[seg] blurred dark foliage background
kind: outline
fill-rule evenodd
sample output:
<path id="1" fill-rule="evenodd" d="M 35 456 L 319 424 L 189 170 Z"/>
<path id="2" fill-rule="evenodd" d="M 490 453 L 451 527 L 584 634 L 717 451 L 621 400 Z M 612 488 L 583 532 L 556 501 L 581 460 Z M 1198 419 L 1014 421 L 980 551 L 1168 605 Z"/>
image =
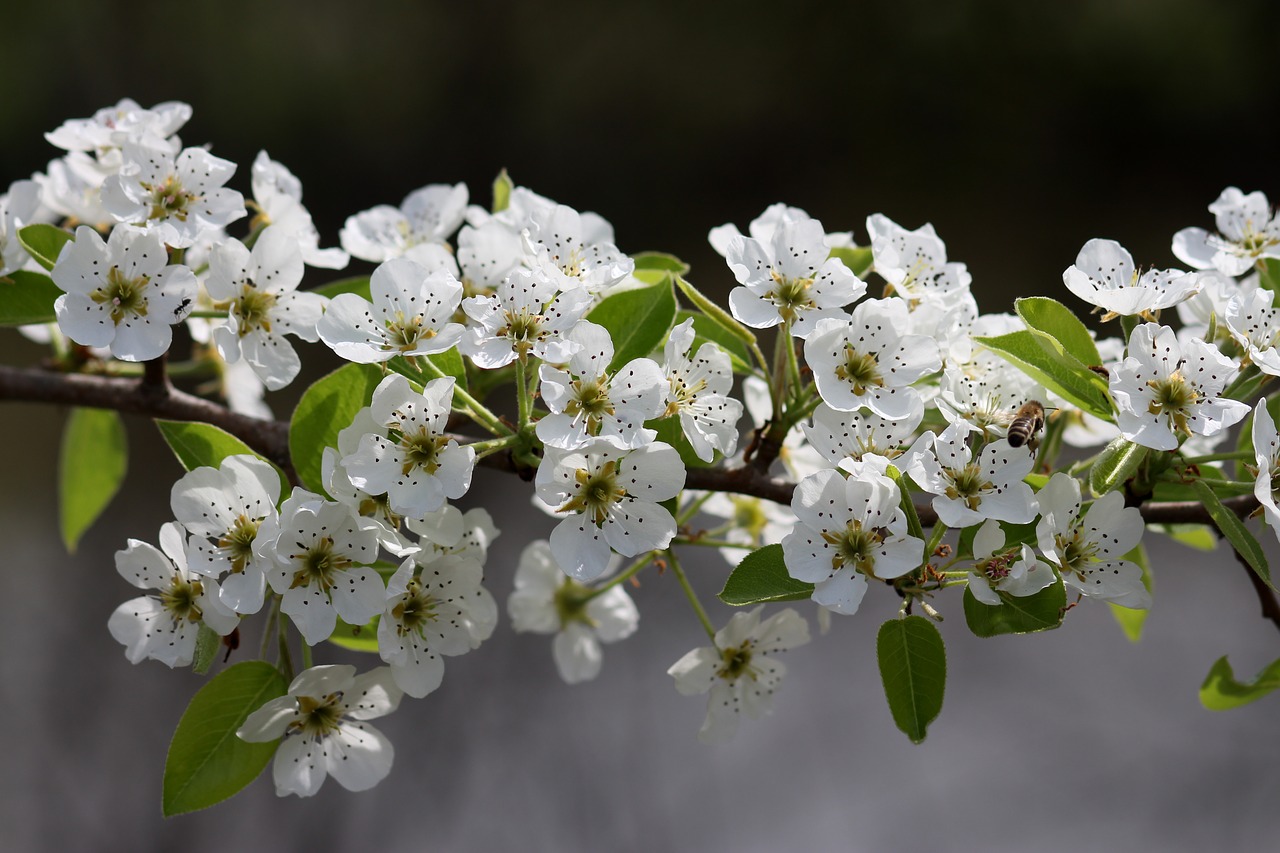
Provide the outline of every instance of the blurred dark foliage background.
<path id="1" fill-rule="evenodd" d="M 1060 277 L 1089 237 L 1119 239 L 1142 265 L 1171 266 L 1170 236 L 1184 225 L 1212 225 L 1206 206 L 1228 184 L 1280 197 L 1275 135 L 1280 78 L 1275 61 L 1280 6 L 1263 0 L 1089 0 L 1063 3 L 953 2 L 624 3 L 230 2 L 198 4 L 89 2 L 6 6 L 0 76 L 6 81 L 0 151 L 6 181 L 27 176 L 58 154 L 40 134 L 128 95 L 144 105 L 179 98 L 196 109 L 181 138 L 242 164 L 233 185 L 247 192 L 249 163 L 262 148 L 298 174 L 326 246 L 348 215 L 432 182 L 466 181 L 480 204 L 502 166 L 522 185 L 613 221 L 623 251 L 668 250 L 693 263 L 693 280 L 708 291 L 726 293 L 730 274 L 704 241 L 707 229 L 729 220 L 742 226 L 775 200 L 796 205 L 865 243 L 864 216 L 881 211 L 910 228 L 932 220 L 956 260 L 968 262 L 981 308 L 1006 311 L 1015 295 L 1053 295 L 1075 306 Z M 481 850 L 1074 849 L 1259 850 L 1274 842 L 1275 700 L 1223 715 L 1200 710 L 1194 691 L 1213 660 L 1226 652 L 1246 676 L 1276 657 L 1276 640 L 1235 561 L 1167 546 L 1152 535 L 1158 599 L 1143 644 L 1130 646 L 1103 607 L 1078 607 L 1061 631 L 1025 638 L 979 641 L 967 635 L 956 599 L 944 607 L 952 671 L 946 706 L 924 746 L 912 748 L 892 727 L 875 674 L 874 632 L 893 604 L 873 601 L 815 645 L 796 652 L 773 719 L 746 726 L 728 749 L 703 749 L 693 740 L 704 704 L 677 696 L 663 670 L 702 637 L 669 578 L 650 577 L 636 593 L 644 617 L 639 635 L 607 651 L 601 679 L 576 689 L 556 684 L 546 637 L 514 637 L 505 623 L 481 651 L 450 661 L 442 690 L 383 721 L 398 750 L 394 774 L 375 792 L 351 796 L 330 781 L 313 801 L 276 801 L 268 779 L 208 813 L 161 822 L 159 784 L 168 734 L 201 679 L 150 663 L 131 668 L 105 631 L 106 616 L 131 593 L 109 558 L 128 536 L 154 540 L 178 469 L 148 423 L 128 419 L 133 463 L 122 497 L 70 558 L 58 543 L 53 471 L 62 410 L 4 404 L 0 429 L 10 453 L 3 480 L 0 675 L 8 722 L 0 771 L 0 847 L 6 850 L 296 849 Z M 506 478 L 478 477 L 472 501 L 492 506 L 505 534 L 491 556 L 489 582 L 504 605 L 516 555 L 548 526 Z M 9 363 L 33 364 L 41 351 L 6 332 L 0 352 Z M 708 556 L 699 583 L 710 596 L 725 569 Z M 296 388 L 272 403 L 285 413 Z M 303 354 L 323 365 L 322 347 Z"/>

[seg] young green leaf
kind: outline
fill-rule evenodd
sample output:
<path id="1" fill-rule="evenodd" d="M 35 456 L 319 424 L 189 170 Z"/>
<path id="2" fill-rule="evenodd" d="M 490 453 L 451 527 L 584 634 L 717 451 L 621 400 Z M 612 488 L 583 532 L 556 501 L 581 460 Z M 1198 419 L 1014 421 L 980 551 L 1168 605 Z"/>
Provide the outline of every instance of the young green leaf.
<path id="1" fill-rule="evenodd" d="M 829 257 L 839 258 L 856 276 L 863 277 L 870 270 L 873 263 L 873 253 L 869 247 L 838 247 L 830 250 Z"/>
<path id="2" fill-rule="evenodd" d="M 64 245 L 72 239 L 73 235 L 69 232 L 50 224 L 39 223 L 22 227 L 18 233 L 18 240 L 36 262 L 46 270 L 52 270 Z"/>
<path id="3" fill-rule="evenodd" d="M 251 743 L 240 740 L 235 733 L 249 715 L 268 701 L 286 693 L 287 685 L 283 676 L 273 667 L 262 661 L 247 661 L 232 666 L 218 674 L 195 694 L 179 722 L 168 752 L 163 781 L 163 814 L 169 816 L 199 810 L 231 797 L 257 777 L 274 755 L 279 742 Z"/>
<path id="4" fill-rule="evenodd" d="M 1028 327 L 1050 335 L 1060 343 L 1064 350 L 1085 366 L 1103 364 L 1092 336 L 1086 327 L 1069 308 L 1054 299 L 1043 297 L 1018 298 L 1015 302 L 1015 311 Z"/>
<path id="5" fill-rule="evenodd" d="M 252 455 L 270 463 L 280 477 L 283 495 L 287 495 L 291 487 L 285 474 L 277 466 L 254 451 L 238 438 L 213 425 L 201 422 L 176 421 L 156 419 L 155 423 L 182 466 L 188 471 L 203 466 L 218 468 L 227 456 L 245 454 Z"/>
<path id="6" fill-rule="evenodd" d="M 509 206 L 511 193 L 514 188 L 513 182 L 505 168 L 503 168 L 493 182 L 492 187 L 493 200 L 492 205 L 492 212 L 496 214 L 506 210 Z"/>
<path id="7" fill-rule="evenodd" d="M 330 298 L 347 293 L 353 293 L 368 301 L 372 301 L 370 290 L 370 276 L 358 276 L 333 281 L 316 287 L 312 292 Z"/>
<path id="8" fill-rule="evenodd" d="M 1111 404 L 1098 376 L 1077 359 L 1065 351 L 1052 336 L 1037 330 L 1029 329 L 993 337 L 976 337 L 974 341 L 989 348 L 1047 388 L 1057 393 L 1082 410 L 1109 421 L 1112 416 Z"/>
<path id="9" fill-rule="evenodd" d="M 360 626 L 353 626 L 338 618 L 333 634 L 327 640 L 340 647 L 358 652 L 373 653 L 378 653 L 378 641 L 377 637 L 379 618 L 375 616 L 368 624 Z"/>
<path id="10" fill-rule="evenodd" d="M 465 362 L 455 347 L 446 351 L 426 356 L 417 356 L 415 360 L 416 364 L 411 364 L 403 357 L 394 357 L 387 363 L 389 368 L 421 386 L 438 377 L 428 366 L 421 364 L 422 361 L 430 361 L 433 366 L 446 376 L 455 378 L 455 387 L 467 391 L 468 385 Z"/>
<path id="11" fill-rule="evenodd" d="M 695 354 L 702 345 L 709 342 L 714 343 L 726 351 L 729 356 L 733 372 L 740 374 L 751 374 L 751 355 L 746 345 L 738 338 L 731 334 L 704 314 L 683 310 L 679 310 L 676 316 L 674 325 L 678 325 L 692 318 L 695 337 L 690 349 L 691 354 Z"/>
<path id="12" fill-rule="evenodd" d="M 376 365 L 349 364 L 320 379 L 304 392 L 292 416 L 289 432 L 289 447 L 295 470 L 302 485 L 318 493 L 324 493 L 321 469 L 322 454 L 325 447 L 337 447 L 338 433 L 351 424 L 358 411 L 368 404 L 376 387 L 383 377 Z"/>
<path id="13" fill-rule="evenodd" d="M 1234 512 L 1225 507 L 1209 485 L 1203 480 L 1195 480 L 1194 485 L 1200 501 L 1205 507 L 1214 523 L 1237 552 L 1262 580 L 1275 592 L 1276 588 L 1270 576 L 1268 564 L 1264 553 L 1256 538 L 1249 532 Z"/>
<path id="14" fill-rule="evenodd" d="M 1120 487 L 1137 472 L 1139 466 L 1147 454 L 1148 448 L 1130 441 L 1122 437 L 1118 437 L 1110 442 L 1099 455 L 1089 471 L 1089 483 L 1092 493 L 1099 497 Z"/>
<path id="15" fill-rule="evenodd" d="M 1238 682 L 1226 655 L 1215 662 L 1200 689 L 1199 695 L 1201 703 L 1206 709 L 1218 711 L 1230 710 L 1252 702 L 1280 688 L 1280 660 L 1275 661 L 1266 667 L 1256 678 L 1249 682 Z"/>
<path id="16" fill-rule="evenodd" d="M 689 265 L 673 255 L 666 253 L 651 251 L 638 253 L 632 256 L 636 270 L 655 270 L 672 273 L 676 275 L 686 275 L 690 269 Z"/>
<path id="17" fill-rule="evenodd" d="M 718 597 L 727 605 L 740 606 L 769 602 L 805 600 L 810 598 L 814 590 L 814 584 L 794 580 L 787 572 L 781 544 L 772 544 L 756 550 L 747 555 L 731 573 Z"/>
<path id="18" fill-rule="evenodd" d="M 587 315 L 587 319 L 602 326 L 609 331 L 616 349 L 610 369 L 615 370 L 634 358 L 647 356 L 662 343 L 671 327 L 676 314 L 676 302 L 669 274 L 665 273 L 656 284 L 618 292 L 605 298 Z"/>
<path id="19" fill-rule="evenodd" d="M 1198 550 L 1208 552 L 1215 551 L 1220 540 L 1211 526 L 1200 524 L 1148 524 L 1148 530 L 1163 534 L 1188 547 Z"/>
<path id="20" fill-rule="evenodd" d="M 62 538 L 68 551 L 74 553 L 81 537 L 106 508 L 119 489 L 127 469 L 127 444 L 123 425 L 117 413 L 109 410 L 74 408 L 64 430 L 59 462 L 59 501 Z"/>
<path id="21" fill-rule="evenodd" d="M 915 744 L 924 741 L 927 727 L 939 714 L 944 698 L 946 667 L 945 649 L 942 637 L 931 621 L 919 616 L 890 619 L 882 625 L 877 636 L 877 654 L 882 682 L 894 722 Z"/>
<path id="22" fill-rule="evenodd" d="M 1280 290 L 1280 260 L 1272 258 L 1265 258 L 1260 260 L 1257 266 L 1260 285 L 1265 289 L 1273 291 Z"/>
<path id="23" fill-rule="evenodd" d="M 54 303 L 63 292 L 47 275 L 20 269 L 0 279 L 0 326 L 13 326 L 56 322 Z"/>
<path id="24" fill-rule="evenodd" d="M 975 636 L 986 638 L 1002 635 L 1034 633 L 1057 628 L 1061 625 L 1066 605 L 1066 597 L 1063 583 L 1059 580 L 1031 596 L 1017 597 L 1001 591 L 997 592 L 1003 602 L 997 606 L 987 605 L 977 600 L 966 587 L 963 598 L 963 608 L 967 625 Z"/>
<path id="25" fill-rule="evenodd" d="M 712 300 L 708 298 L 681 276 L 676 276 L 675 281 L 682 293 L 697 309 L 730 334 L 749 346 L 756 344 L 757 340 L 755 335 L 745 326 L 739 322 L 728 312 L 721 308 Z"/>
<path id="26" fill-rule="evenodd" d="M 202 623 L 198 629 L 193 660 L 191 667 L 194 674 L 203 675 L 209 671 L 221 645 L 221 637 L 214 631 L 206 625 Z"/>
<path id="27" fill-rule="evenodd" d="M 1130 642 L 1135 643 L 1140 641 L 1149 610 L 1124 607 L 1108 602 L 1113 617 L 1120 626 Z M 1149 560 L 1144 546 L 1140 543 L 1121 558 L 1141 567 L 1143 584 L 1149 594 L 1153 592 L 1153 579 Z"/>

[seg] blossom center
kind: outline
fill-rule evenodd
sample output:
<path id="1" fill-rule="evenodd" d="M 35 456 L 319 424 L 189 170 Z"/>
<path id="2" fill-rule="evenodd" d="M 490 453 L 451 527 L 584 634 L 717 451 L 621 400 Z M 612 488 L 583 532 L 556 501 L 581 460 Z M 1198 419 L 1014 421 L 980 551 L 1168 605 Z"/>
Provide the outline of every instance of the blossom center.
<path id="1" fill-rule="evenodd" d="M 962 469 L 944 469 L 944 473 L 950 482 L 945 491 L 945 496 L 953 500 L 962 499 L 970 510 L 977 510 L 981 502 L 982 495 L 994 488 L 994 484 L 983 476 L 980 466 L 975 463 L 970 463 Z"/>
<path id="2" fill-rule="evenodd" d="M 578 486 L 577 493 L 557 510 L 561 512 L 587 513 L 597 527 L 607 519 L 611 506 L 627 496 L 626 490 L 618 485 L 617 468 L 617 461 L 610 461 L 594 472 L 579 468 L 575 473 L 575 480 Z"/>
<path id="3" fill-rule="evenodd" d="M 389 342 L 401 351 L 407 351 L 415 348 L 419 341 L 431 339 L 437 334 L 436 330 L 424 325 L 424 318 L 419 315 L 406 317 L 403 311 L 396 311 L 395 319 L 386 322 L 387 336 Z"/>
<path id="4" fill-rule="evenodd" d="M 352 561 L 344 555 L 333 553 L 334 543 L 332 539 L 326 536 L 316 540 L 315 544 L 298 554 L 291 555 L 291 559 L 299 562 L 301 566 L 294 574 L 290 588 L 306 587 L 313 584 L 327 594 L 334 587 L 336 573 L 347 569 L 352 565 Z"/>
<path id="5" fill-rule="evenodd" d="M 851 345 L 846 344 L 844 362 L 836 367 L 835 372 L 837 377 L 851 384 L 854 395 L 861 396 L 871 387 L 884 387 L 885 383 L 879 368 L 877 357 L 870 353 L 860 353 Z"/>
<path id="6" fill-rule="evenodd" d="M 587 422 L 588 431 L 593 433 L 597 432 L 604 415 L 614 415 L 614 408 L 609 397 L 607 382 L 604 376 L 597 379 L 579 379 L 572 382 L 571 398 L 566 405 L 565 412 L 576 419 L 580 415 L 584 416 Z"/>
<path id="7" fill-rule="evenodd" d="M 596 628 L 599 623 L 587 614 L 587 605 L 593 595 L 592 590 L 570 578 L 566 577 L 555 592 L 553 602 L 562 629 L 572 623 L 577 622 Z"/>
<path id="8" fill-rule="evenodd" d="M 745 674 L 754 680 L 756 671 L 751 665 L 753 654 L 752 647 L 753 641 L 749 639 L 743 642 L 741 646 L 728 648 L 721 650 L 722 667 L 716 672 L 717 676 L 727 681 L 733 681 Z"/>
<path id="9" fill-rule="evenodd" d="M 1167 417 L 1172 423 L 1176 431 L 1189 435 L 1190 431 L 1187 421 L 1189 407 L 1198 402 L 1200 397 L 1199 393 L 1183 376 L 1180 371 L 1174 371 L 1167 379 L 1152 379 L 1146 383 L 1153 393 L 1148 406 L 1148 412 L 1153 415 Z"/>
<path id="10" fill-rule="evenodd" d="M 838 570 L 845 566 L 850 566 L 868 576 L 873 577 L 876 552 L 885 539 L 888 530 L 879 527 L 864 529 L 860 520 L 850 520 L 844 530 L 823 532 L 822 538 L 835 549 L 835 553 L 832 558 L 832 570 Z"/>
<path id="11" fill-rule="evenodd" d="M 342 720 L 344 707 L 340 704 L 344 694 L 339 691 L 320 698 L 305 696 L 297 697 L 299 718 L 289 724 L 287 734 L 302 733 L 318 739 L 326 737 L 338 731 Z"/>
<path id="12" fill-rule="evenodd" d="M 415 578 L 408 583 L 406 591 L 391 612 L 397 624 L 397 634 L 402 637 L 414 632 L 421 636 L 426 627 L 438 618 L 436 612 L 437 601 L 434 596 L 424 590 L 420 582 Z"/>
<path id="13" fill-rule="evenodd" d="M 542 324 L 544 319 L 540 314 L 532 313 L 527 306 L 514 311 L 510 310 L 505 310 L 506 325 L 498 331 L 498 336 L 505 337 L 511 341 L 514 349 L 520 358 L 524 359 L 532 348 L 543 336 Z"/>
<path id="14" fill-rule="evenodd" d="M 110 306 L 110 317 L 116 326 L 131 314 L 141 317 L 147 316 L 148 302 L 145 292 L 150 279 L 145 275 L 134 278 L 126 277 L 117 266 L 113 266 L 106 274 L 106 286 L 95 290 L 90 297 L 97 304 Z"/>
<path id="15" fill-rule="evenodd" d="M 775 286 L 768 291 L 765 298 L 777 308 L 781 318 L 786 321 L 792 321 L 796 319 L 800 310 L 813 307 L 813 302 L 808 293 L 814 282 L 814 278 L 790 278 L 781 274 L 775 269 L 770 271 Z"/>
<path id="16" fill-rule="evenodd" d="M 994 584 L 1004 580 L 1009 577 L 1012 571 L 1012 567 L 1019 555 L 1015 549 L 1002 554 L 994 555 L 978 564 L 979 572 Z"/>
<path id="17" fill-rule="evenodd" d="M 1055 534 L 1055 546 L 1064 566 L 1074 572 L 1081 572 L 1086 564 L 1094 558 L 1098 549 L 1097 544 L 1086 540 L 1082 540 L 1078 529 L 1068 534 Z"/>
<path id="18" fill-rule="evenodd" d="M 167 588 L 160 593 L 160 602 L 176 624 L 182 621 L 197 622 L 202 618 L 202 611 L 196 600 L 203 594 L 203 586 L 200 581 L 187 580 L 180 574 L 175 572 L 173 578 Z"/>
<path id="19" fill-rule="evenodd" d="M 243 286 L 241 295 L 232 306 L 232 312 L 238 317 L 238 333 L 241 338 L 254 330 L 261 329 L 267 333 L 271 333 L 271 311 L 277 303 L 277 295 L 258 290 L 251 280 Z"/>
<path id="20" fill-rule="evenodd" d="M 142 188 L 147 191 L 150 197 L 150 209 L 148 215 L 149 220 L 173 218 L 183 222 L 187 219 L 189 206 L 198 200 L 198 196 L 184 189 L 177 177 L 170 175 L 161 184 L 141 183 Z"/>
<path id="21" fill-rule="evenodd" d="M 247 563 L 253 556 L 252 546 L 262 519 L 249 519 L 243 514 L 238 516 L 234 523 L 218 541 L 217 545 L 230 562 L 232 573 L 242 573 Z"/>
<path id="22" fill-rule="evenodd" d="M 416 468 L 420 468 L 428 474 L 433 474 L 440 468 L 439 455 L 449 442 L 449 437 L 435 433 L 424 425 L 413 431 L 400 432 L 398 443 L 405 455 L 401 473 L 407 475 Z M 395 436 L 395 429 L 391 435 Z"/>
<path id="23" fill-rule="evenodd" d="M 747 532 L 753 542 L 758 542 L 762 539 L 765 528 L 768 522 L 768 517 L 762 507 L 760 499 L 755 498 L 731 496 L 730 499 L 733 505 L 733 515 L 732 522 L 734 526 Z"/>

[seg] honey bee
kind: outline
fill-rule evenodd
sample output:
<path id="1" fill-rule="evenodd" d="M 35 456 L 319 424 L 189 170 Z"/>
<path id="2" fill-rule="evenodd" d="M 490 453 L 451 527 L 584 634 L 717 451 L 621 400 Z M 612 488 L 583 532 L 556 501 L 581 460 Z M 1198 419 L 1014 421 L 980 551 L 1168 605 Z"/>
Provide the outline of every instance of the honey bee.
<path id="1" fill-rule="evenodd" d="M 1013 447 L 1020 447 L 1025 444 L 1033 447 L 1038 433 L 1045 425 L 1045 410 L 1043 404 L 1035 400 L 1029 400 L 1016 411 L 1008 429 L 1007 438 L 1009 445 Z"/>

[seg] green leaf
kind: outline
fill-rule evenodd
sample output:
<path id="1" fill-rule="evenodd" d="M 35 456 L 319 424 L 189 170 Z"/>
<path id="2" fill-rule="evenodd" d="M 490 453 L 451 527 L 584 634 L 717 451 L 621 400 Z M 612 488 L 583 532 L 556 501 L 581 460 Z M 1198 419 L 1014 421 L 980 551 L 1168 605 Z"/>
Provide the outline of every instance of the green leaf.
<path id="1" fill-rule="evenodd" d="M 662 343 L 671 327 L 676 313 L 676 302 L 669 274 L 665 273 L 658 283 L 615 293 L 606 297 L 585 318 L 608 329 L 614 343 L 615 353 L 609 369 L 615 370 L 634 358 L 647 356 Z"/>
<path id="2" fill-rule="evenodd" d="M 340 647 L 354 651 L 366 653 L 378 653 L 378 641 L 377 637 L 379 617 L 375 616 L 368 624 L 361 626 L 353 626 L 340 619 L 337 620 L 335 629 L 328 639 L 332 643 Z"/>
<path id="3" fill-rule="evenodd" d="M 1028 329 L 993 337 L 976 337 L 975 341 L 995 352 L 1047 388 L 1057 393 L 1082 410 L 1108 421 L 1112 420 L 1112 408 L 1101 378 L 1064 349 L 1052 336 L 1037 330 Z"/>
<path id="4" fill-rule="evenodd" d="M 1015 302 L 1015 311 L 1028 327 L 1050 335 L 1060 343 L 1064 350 L 1085 366 L 1101 365 L 1102 361 L 1093 338 L 1087 328 L 1074 312 L 1058 301 L 1045 297 L 1018 298 Z"/>
<path id="5" fill-rule="evenodd" d="M 1118 437 L 1110 442 L 1099 455 L 1089 471 L 1089 483 L 1092 493 L 1099 497 L 1122 486 L 1125 481 L 1132 477 L 1147 454 L 1148 448 L 1130 441 L 1122 437 Z"/>
<path id="6" fill-rule="evenodd" d="M 56 322 L 54 303 L 63 293 L 48 275 L 19 269 L 0 279 L 0 326 L 12 326 Z"/>
<path id="7" fill-rule="evenodd" d="M 18 231 L 18 241 L 45 271 L 53 269 L 65 244 L 73 239 L 73 235 L 69 232 L 50 224 L 40 224 L 27 225 Z"/>
<path id="8" fill-rule="evenodd" d="M 1002 591 L 996 591 L 1003 603 L 995 606 L 982 603 L 966 588 L 963 599 L 963 607 L 967 625 L 976 636 L 986 638 L 1002 635 L 1034 633 L 1056 628 L 1061 625 L 1066 606 L 1066 598 L 1064 586 L 1060 580 L 1056 580 L 1053 584 L 1030 596 L 1018 597 Z"/>
<path id="9" fill-rule="evenodd" d="M 679 309 L 673 325 L 679 325 L 689 319 L 693 319 L 694 340 L 689 351 L 692 355 L 705 343 L 715 343 L 728 353 L 733 371 L 739 374 L 751 374 L 751 355 L 746 345 L 738 338 L 731 334 L 704 314 Z"/>
<path id="10" fill-rule="evenodd" d="M 731 573 L 718 597 L 727 605 L 740 606 L 769 602 L 808 600 L 815 589 L 813 584 L 795 580 L 788 573 L 784 562 L 782 545 L 772 544 L 749 553 Z"/>
<path id="11" fill-rule="evenodd" d="M 1200 551 L 1209 552 L 1216 550 L 1219 539 L 1210 526 L 1199 524 L 1148 524 L 1148 529 L 1167 536 L 1184 545 Z"/>
<path id="12" fill-rule="evenodd" d="M 212 679 L 195 694 L 179 722 L 167 755 L 163 785 L 163 815 L 171 816 L 205 808 L 231 797 L 258 776 L 274 755 L 279 742 L 251 743 L 242 741 L 235 734 L 249 714 L 270 700 L 286 694 L 287 686 L 284 678 L 275 668 L 262 661 L 248 661 L 231 666 Z"/>
<path id="13" fill-rule="evenodd" d="M 729 313 L 699 291 L 690 283 L 681 276 L 675 276 L 675 282 L 685 297 L 701 312 L 730 334 L 749 346 L 756 344 L 757 340 L 755 335 L 745 326 L 739 322 Z"/>
<path id="14" fill-rule="evenodd" d="M 492 189 L 493 198 L 492 207 L 492 212 L 496 214 L 505 210 L 509 207 L 511 193 L 514 187 L 513 181 L 504 167 L 493 182 Z"/>
<path id="15" fill-rule="evenodd" d="M 1130 642 L 1135 643 L 1140 641 L 1149 610 L 1123 607 L 1112 602 L 1108 602 L 1113 617 L 1120 626 Z M 1149 593 L 1153 593 L 1153 578 L 1145 547 L 1141 543 L 1121 558 L 1141 567 L 1143 584 Z"/>
<path id="16" fill-rule="evenodd" d="M 632 256 L 636 270 L 654 270 L 668 272 L 678 275 L 686 275 L 691 267 L 673 254 L 652 251 L 638 253 Z"/>
<path id="17" fill-rule="evenodd" d="M 1200 689 L 1200 700 L 1205 709 L 1217 711 L 1230 710 L 1252 702 L 1280 688 L 1280 660 L 1271 663 L 1252 681 L 1243 683 L 1236 680 L 1233 670 L 1226 655 L 1215 662 Z"/>
<path id="18" fill-rule="evenodd" d="M 1208 511 L 1213 522 L 1231 544 L 1235 550 L 1265 583 L 1275 592 L 1276 588 L 1270 576 L 1268 564 L 1264 553 L 1256 538 L 1247 530 L 1236 514 L 1224 506 L 1208 484 L 1202 480 L 1196 480 L 1194 486 L 1200 500 Z"/>
<path id="19" fill-rule="evenodd" d="M 830 250 L 829 257 L 838 258 L 857 276 L 862 277 L 870 270 L 873 263 L 873 257 L 872 250 L 868 247 L 837 247 Z"/>
<path id="20" fill-rule="evenodd" d="M 928 620 L 918 615 L 892 619 L 882 625 L 877 636 L 877 653 L 881 677 L 892 716 L 896 725 L 915 743 L 921 743 L 926 735 L 926 728 L 939 714 L 943 703 L 946 672 L 946 659 L 943 639 L 935 626 Z"/>
<path id="21" fill-rule="evenodd" d="M 1268 290 L 1275 291 L 1280 290 L 1280 260 L 1272 258 L 1261 259 L 1257 266 L 1261 286 Z"/>
<path id="22" fill-rule="evenodd" d="M 205 624 L 201 623 L 197 635 L 195 650 L 191 667 L 193 672 L 200 675 L 206 674 L 209 670 L 221 645 L 221 637 Z"/>
<path id="23" fill-rule="evenodd" d="M 1036 546 L 1038 541 L 1036 532 L 1037 522 L 1018 524 L 1003 522 L 998 522 L 1005 535 L 1005 548 L 1011 548 L 1024 544 Z M 972 525 L 961 530 L 957 546 L 956 557 L 963 559 L 973 559 L 973 541 L 981 525 Z"/>
<path id="24" fill-rule="evenodd" d="M 304 392 L 292 416 L 289 431 L 289 446 L 294 468 L 302 485 L 318 493 L 324 493 L 321 468 L 324 447 L 337 447 L 338 433 L 351 424 L 359 410 L 367 405 L 382 377 L 381 369 L 374 365 L 348 364 L 320 379 Z"/>
<path id="25" fill-rule="evenodd" d="M 281 481 L 282 495 L 287 495 L 291 489 L 288 479 L 280 468 L 251 449 L 242 440 L 208 423 L 155 419 L 155 423 L 182 466 L 188 471 L 203 466 L 218 468 L 224 459 L 230 456 L 244 454 L 251 455 L 268 462 L 276 471 Z"/>
<path id="26" fill-rule="evenodd" d="M 332 281 L 319 286 L 310 292 L 330 298 L 347 293 L 354 293 L 367 301 L 371 301 L 370 282 L 370 276 L 359 276 Z"/>
<path id="27" fill-rule="evenodd" d="M 106 508 L 119 489 L 127 469 L 127 445 L 123 423 L 114 411 L 84 408 L 74 408 L 64 430 L 59 463 L 59 502 L 62 539 L 69 553 L 74 553 L 82 536 Z"/>

